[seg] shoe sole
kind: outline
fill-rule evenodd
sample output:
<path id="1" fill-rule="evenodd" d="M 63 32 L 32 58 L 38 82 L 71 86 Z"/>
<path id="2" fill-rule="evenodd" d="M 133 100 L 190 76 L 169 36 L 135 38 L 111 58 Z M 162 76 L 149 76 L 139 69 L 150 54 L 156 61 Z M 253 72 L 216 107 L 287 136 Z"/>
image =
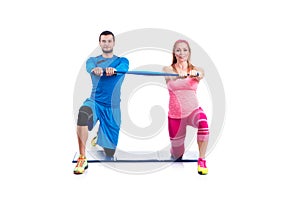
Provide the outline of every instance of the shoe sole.
<path id="1" fill-rule="evenodd" d="M 199 166 L 200 169 L 198 169 L 198 174 L 203 175 L 207 175 L 208 174 L 208 170 L 205 168 L 203 169 L 202 167 L 202 170 Z"/>
<path id="2" fill-rule="evenodd" d="M 197 172 L 199 173 L 197 174 L 203 175 L 207 175 L 208 173 Z"/>
<path id="3" fill-rule="evenodd" d="M 75 175 L 79 175 L 83 174 L 86 170 L 87 168 L 88 170 L 88 165 L 83 169 L 85 170 L 81 173 L 73 171 L 73 172 Z"/>

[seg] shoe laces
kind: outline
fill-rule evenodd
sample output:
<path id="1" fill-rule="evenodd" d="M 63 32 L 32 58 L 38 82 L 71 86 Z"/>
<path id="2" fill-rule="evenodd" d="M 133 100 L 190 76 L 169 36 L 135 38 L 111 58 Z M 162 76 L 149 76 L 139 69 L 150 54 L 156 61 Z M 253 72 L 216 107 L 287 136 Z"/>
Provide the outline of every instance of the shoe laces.
<path id="1" fill-rule="evenodd" d="M 77 163 L 76 167 L 82 167 L 85 161 L 85 157 L 80 155 L 77 161 Z"/>
<path id="2" fill-rule="evenodd" d="M 205 160 L 201 158 L 198 159 L 198 164 L 200 167 L 207 168 L 206 165 L 206 160 Z"/>

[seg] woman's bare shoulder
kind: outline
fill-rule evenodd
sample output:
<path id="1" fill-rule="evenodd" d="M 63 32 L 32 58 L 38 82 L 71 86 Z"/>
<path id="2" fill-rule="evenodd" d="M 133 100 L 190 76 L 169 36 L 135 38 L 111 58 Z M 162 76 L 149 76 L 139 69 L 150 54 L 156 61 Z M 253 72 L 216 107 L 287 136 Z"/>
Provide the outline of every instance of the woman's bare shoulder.
<path id="1" fill-rule="evenodd" d="M 163 71 L 168 72 L 172 72 L 173 71 L 173 67 L 171 66 L 164 66 L 163 69 Z"/>

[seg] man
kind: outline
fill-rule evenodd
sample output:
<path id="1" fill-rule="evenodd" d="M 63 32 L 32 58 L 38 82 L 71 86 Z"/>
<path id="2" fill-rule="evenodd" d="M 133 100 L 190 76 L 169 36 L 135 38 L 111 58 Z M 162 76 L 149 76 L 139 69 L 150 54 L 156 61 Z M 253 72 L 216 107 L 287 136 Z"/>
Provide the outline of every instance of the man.
<path id="1" fill-rule="evenodd" d="M 124 79 L 124 74 L 115 74 L 116 71 L 128 71 L 129 66 L 129 62 L 126 58 L 117 56 L 113 54 L 113 48 L 115 44 L 115 38 L 113 33 L 109 31 L 103 31 L 99 37 L 99 44 L 103 53 L 96 57 L 90 57 L 86 62 L 86 71 L 90 74 L 92 82 L 92 89 L 90 98 L 86 99 L 79 110 L 77 125 L 77 133 L 80 155 L 77 161 L 77 164 L 74 170 L 74 174 L 83 174 L 88 167 L 85 150 L 86 143 L 88 138 L 88 131 L 91 131 L 99 119 L 100 124 L 99 126 L 97 144 L 102 147 L 107 156 L 113 157 L 118 142 L 121 119 L 120 102 L 120 92 L 122 83 Z"/>

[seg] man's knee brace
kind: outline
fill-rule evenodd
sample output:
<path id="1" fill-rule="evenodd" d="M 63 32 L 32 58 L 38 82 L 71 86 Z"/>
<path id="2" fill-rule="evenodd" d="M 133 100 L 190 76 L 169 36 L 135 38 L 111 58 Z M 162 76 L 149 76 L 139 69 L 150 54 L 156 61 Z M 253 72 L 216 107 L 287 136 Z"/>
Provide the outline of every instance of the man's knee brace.
<path id="1" fill-rule="evenodd" d="M 92 109 L 90 107 L 86 106 L 82 106 L 79 110 L 77 124 L 79 126 L 88 126 L 93 120 L 93 116 Z"/>

